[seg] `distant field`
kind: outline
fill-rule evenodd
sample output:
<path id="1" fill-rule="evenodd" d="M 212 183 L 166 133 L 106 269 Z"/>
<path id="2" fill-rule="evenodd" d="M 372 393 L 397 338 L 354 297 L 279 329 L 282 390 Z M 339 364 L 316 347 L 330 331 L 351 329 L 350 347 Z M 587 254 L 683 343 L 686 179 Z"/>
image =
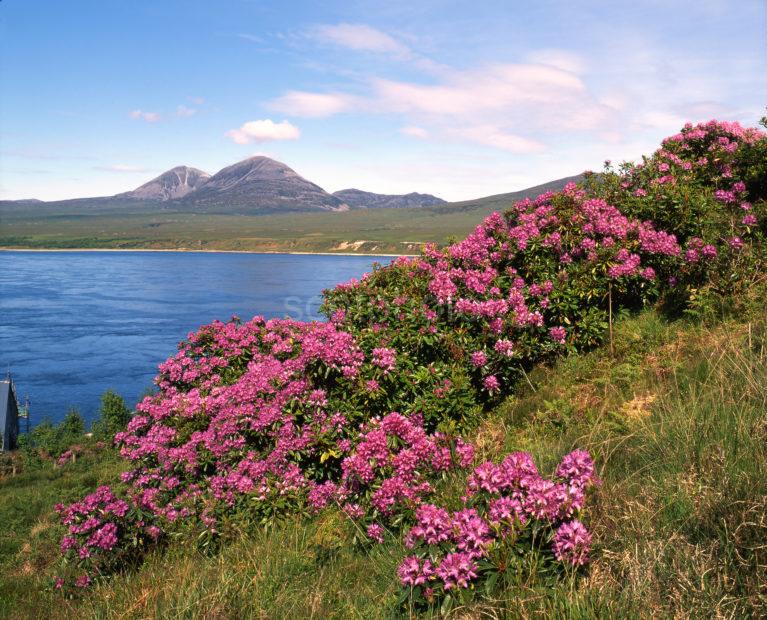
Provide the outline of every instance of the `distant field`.
<path id="1" fill-rule="evenodd" d="M 0 246 L 30 248 L 111 248 L 204 249 L 265 251 L 346 252 L 354 251 L 369 252 L 411 253 L 423 242 L 442 242 L 451 235 L 463 235 L 479 222 L 481 215 L 416 213 L 410 210 L 285 215 L 281 216 L 240 216 L 180 213 L 78 216 L 18 217 L 3 217 L 0 226 Z"/>
<path id="2" fill-rule="evenodd" d="M 97 207 L 80 207 L 77 202 L 0 207 L 0 248 L 84 248 L 221 250 L 305 252 L 414 253 L 424 242 L 444 243 L 450 236 L 463 237 L 489 213 L 509 208 L 516 200 L 561 186 L 570 178 L 551 183 L 522 191 L 470 201 L 409 209 L 384 209 L 298 214 L 249 216 L 167 211 L 154 205 L 101 209 Z"/>

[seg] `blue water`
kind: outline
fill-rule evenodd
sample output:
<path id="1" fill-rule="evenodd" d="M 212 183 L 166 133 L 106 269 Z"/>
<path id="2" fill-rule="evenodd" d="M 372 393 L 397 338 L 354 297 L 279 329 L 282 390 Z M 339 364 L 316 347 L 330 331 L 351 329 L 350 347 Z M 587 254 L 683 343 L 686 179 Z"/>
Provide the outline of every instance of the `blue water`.
<path id="1" fill-rule="evenodd" d="M 244 320 L 259 314 L 268 318 L 287 316 L 303 320 L 319 318 L 320 291 L 370 270 L 374 261 L 389 262 L 385 257 L 159 252 L 0 252 L 0 373 L 11 370 L 20 396 L 29 395 L 32 424 L 46 417 L 57 422 L 70 407 L 77 407 L 88 421 L 96 415 L 100 395 L 108 388 L 119 392 L 132 407 L 151 384 L 158 364 L 175 353 L 178 342 L 200 326 L 216 319 L 227 321 L 234 313 Z"/>

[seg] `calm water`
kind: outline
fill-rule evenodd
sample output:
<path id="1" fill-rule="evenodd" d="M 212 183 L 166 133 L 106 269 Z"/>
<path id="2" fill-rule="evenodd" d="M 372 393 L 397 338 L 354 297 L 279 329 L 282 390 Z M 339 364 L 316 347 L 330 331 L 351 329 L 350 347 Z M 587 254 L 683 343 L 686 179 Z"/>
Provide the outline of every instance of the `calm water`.
<path id="1" fill-rule="evenodd" d="M 132 406 L 153 380 L 157 365 L 175 352 L 177 343 L 202 324 L 218 319 L 225 321 L 235 314 L 246 320 L 257 314 L 270 318 L 288 315 L 300 320 L 318 318 L 321 290 L 370 270 L 373 261 L 388 262 L 389 258 L 332 256 L 192 253 L 179 252 L 0 252 L 0 372 L 11 369 L 20 396 L 30 395 L 33 424 L 44 417 L 59 420 L 70 406 L 77 407 L 88 420 L 95 415 L 100 395 L 108 388 L 118 391 Z"/>

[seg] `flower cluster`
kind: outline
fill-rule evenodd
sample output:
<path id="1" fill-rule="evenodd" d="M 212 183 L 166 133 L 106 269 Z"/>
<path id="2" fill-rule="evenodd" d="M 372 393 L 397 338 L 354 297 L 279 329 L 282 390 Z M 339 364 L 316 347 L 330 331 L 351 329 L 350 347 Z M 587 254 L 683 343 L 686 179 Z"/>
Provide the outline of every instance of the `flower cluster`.
<path id="1" fill-rule="evenodd" d="M 764 201 L 767 196 L 762 178 L 764 173 L 760 168 L 767 152 L 767 134 L 755 128 L 745 128 L 737 123 L 713 120 L 695 125 L 689 123 L 678 133 L 664 140 L 660 149 L 640 164 L 628 164 L 616 179 L 620 185 L 616 193 L 609 182 L 602 182 L 602 191 L 595 187 L 595 191 L 608 192 L 618 200 L 625 212 L 646 220 L 652 219 L 658 227 L 676 235 L 683 248 L 682 261 L 674 266 L 674 276 L 699 284 L 706 281 L 713 270 L 737 257 L 743 246 L 742 238 L 753 236 L 764 216 Z"/>
<path id="2" fill-rule="evenodd" d="M 342 482 L 339 488 L 339 496 L 347 500 L 352 499 L 355 504 L 363 503 L 370 506 L 369 518 L 386 519 L 419 505 L 432 491 L 431 481 L 442 472 L 471 466 L 474 456 L 474 447 L 458 438 L 453 443 L 442 433 L 427 434 L 418 419 L 409 419 L 397 413 L 392 413 L 379 420 L 373 420 L 363 428 L 354 452 L 342 462 Z"/>
<path id="3" fill-rule="evenodd" d="M 100 486 L 95 492 L 68 506 L 57 504 L 56 509 L 67 532 L 60 542 L 61 553 L 69 558 L 71 579 L 76 587 L 84 587 L 90 584 L 92 576 L 118 566 L 129 559 L 139 541 L 135 538 L 143 531 L 148 536 L 147 529 L 152 526 L 134 511 L 129 502 L 117 496 L 109 486 Z M 57 587 L 63 587 L 68 581 L 59 576 L 56 581 Z"/>
<path id="4" fill-rule="evenodd" d="M 564 565 L 579 566 L 587 563 L 591 540 L 591 535 L 576 517 L 584 505 L 585 492 L 597 482 L 593 462 L 587 452 L 577 450 L 564 457 L 556 471 L 554 479 L 546 479 L 540 475 L 530 455 L 526 453 L 512 453 L 499 464 L 488 461 L 476 467 L 468 479 L 463 508 L 453 512 L 435 505 L 423 504 L 416 510 L 416 523 L 405 536 L 405 545 L 414 552 L 405 558 L 398 569 L 398 575 L 402 584 L 417 601 L 432 603 L 452 590 L 469 588 L 481 579 L 487 579 L 510 568 L 501 559 L 509 556 L 504 550 L 514 547 L 517 558 L 536 552 Z"/>

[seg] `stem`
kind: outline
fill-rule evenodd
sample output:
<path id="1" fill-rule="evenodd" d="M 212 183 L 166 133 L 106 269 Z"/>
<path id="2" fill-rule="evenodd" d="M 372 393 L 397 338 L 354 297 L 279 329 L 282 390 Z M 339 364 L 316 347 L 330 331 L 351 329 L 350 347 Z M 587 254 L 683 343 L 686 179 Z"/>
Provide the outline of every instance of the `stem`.
<path id="1" fill-rule="evenodd" d="M 611 357 L 614 357 L 613 327 L 612 306 L 612 284 L 613 283 L 609 282 L 608 297 L 608 303 L 609 325 L 609 335 L 610 353 Z"/>

